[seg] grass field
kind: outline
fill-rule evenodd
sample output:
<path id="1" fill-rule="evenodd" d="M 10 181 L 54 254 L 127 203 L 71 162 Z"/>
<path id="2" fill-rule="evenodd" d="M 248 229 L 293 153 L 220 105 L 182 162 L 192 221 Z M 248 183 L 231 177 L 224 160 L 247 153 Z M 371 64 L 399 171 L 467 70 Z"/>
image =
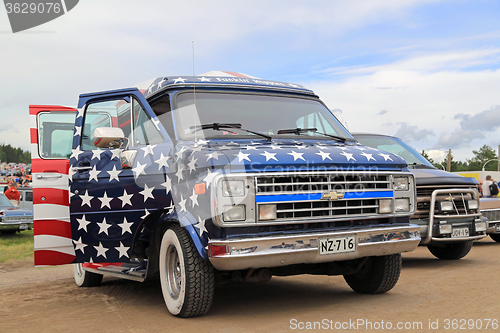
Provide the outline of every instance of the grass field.
<path id="1" fill-rule="evenodd" d="M 33 260 L 34 246 L 34 235 L 33 230 L 26 230 L 19 233 L 16 233 L 12 235 L 0 234 L 0 263 L 3 263 L 21 260 Z"/>

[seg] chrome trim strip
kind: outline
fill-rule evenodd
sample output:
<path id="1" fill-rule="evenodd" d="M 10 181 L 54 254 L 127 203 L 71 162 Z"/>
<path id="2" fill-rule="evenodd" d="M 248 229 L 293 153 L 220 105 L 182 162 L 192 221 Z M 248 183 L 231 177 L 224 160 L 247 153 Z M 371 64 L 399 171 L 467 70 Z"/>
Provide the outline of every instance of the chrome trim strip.
<path id="1" fill-rule="evenodd" d="M 466 241 L 471 241 L 481 239 L 487 236 L 486 234 L 482 235 L 465 237 L 445 238 L 440 238 L 432 237 L 431 239 L 434 243 L 434 241 L 439 242 L 447 242 Z"/>
<path id="2" fill-rule="evenodd" d="M 221 270 L 238 270 L 252 268 L 275 267 L 306 263 L 320 263 L 347 260 L 371 256 L 380 256 L 412 251 L 417 247 L 420 241 L 419 229 L 417 225 L 385 227 L 367 229 L 357 229 L 308 234 L 304 233 L 286 236 L 270 237 L 261 237 L 230 239 L 213 239 L 209 241 L 209 246 L 226 246 L 229 254 L 209 258 L 215 268 Z M 321 237 L 356 236 L 357 251 L 334 254 L 319 255 L 318 241 Z"/>

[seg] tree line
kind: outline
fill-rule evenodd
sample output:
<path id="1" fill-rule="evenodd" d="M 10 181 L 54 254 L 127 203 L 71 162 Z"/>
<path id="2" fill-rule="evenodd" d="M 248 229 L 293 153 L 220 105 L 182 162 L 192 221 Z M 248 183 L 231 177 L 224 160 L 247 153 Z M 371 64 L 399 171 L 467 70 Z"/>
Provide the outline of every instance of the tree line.
<path id="1" fill-rule="evenodd" d="M 481 171 L 484 165 L 485 171 L 497 171 L 498 165 L 498 158 L 496 153 L 494 149 L 487 145 L 483 145 L 479 150 L 472 150 L 474 156 L 470 159 L 466 159 L 466 162 L 458 161 L 454 161 L 452 153 L 450 158 L 451 170 L 449 170 L 453 172 L 468 171 Z M 431 158 L 430 158 L 425 150 L 420 153 L 424 157 L 432 164 L 437 168 L 446 170 L 448 163 L 448 155 L 442 163 L 437 163 Z"/>
<path id="2" fill-rule="evenodd" d="M 25 151 L 20 148 L 15 148 L 13 147 L 9 144 L 5 145 L 6 144 L 0 144 L 0 161 L 2 162 L 13 163 L 27 163 L 27 164 L 31 163 L 31 155 L 29 151 Z"/>

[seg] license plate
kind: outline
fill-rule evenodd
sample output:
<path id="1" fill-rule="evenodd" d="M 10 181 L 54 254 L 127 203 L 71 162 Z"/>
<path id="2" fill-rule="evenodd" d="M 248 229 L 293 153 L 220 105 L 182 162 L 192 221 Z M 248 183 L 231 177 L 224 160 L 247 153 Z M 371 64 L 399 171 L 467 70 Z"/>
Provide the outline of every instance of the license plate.
<path id="1" fill-rule="evenodd" d="M 330 254 L 352 252 L 356 252 L 356 236 L 344 236 L 342 237 L 323 238 L 319 239 L 319 254 L 321 255 L 326 254 Z"/>
<path id="2" fill-rule="evenodd" d="M 24 230 L 28 229 L 28 225 L 26 224 L 21 224 L 19 227 L 20 230 Z"/>
<path id="3" fill-rule="evenodd" d="M 454 229 L 453 230 L 452 237 L 468 237 L 469 235 L 469 229 L 467 228 L 456 228 Z"/>
<path id="4" fill-rule="evenodd" d="M 500 224 L 496 224 L 495 227 L 495 231 L 498 233 L 500 233 Z"/>

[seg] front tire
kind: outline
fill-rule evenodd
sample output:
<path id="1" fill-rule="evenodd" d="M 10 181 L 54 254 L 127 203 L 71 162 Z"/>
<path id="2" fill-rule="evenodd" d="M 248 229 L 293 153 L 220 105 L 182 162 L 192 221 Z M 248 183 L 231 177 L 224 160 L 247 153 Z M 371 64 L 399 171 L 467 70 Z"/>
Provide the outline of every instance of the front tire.
<path id="1" fill-rule="evenodd" d="M 448 244 L 444 247 L 440 246 L 428 246 L 429 251 L 436 257 L 440 259 L 447 260 L 457 260 L 462 258 L 466 256 L 470 251 L 472 247 L 472 241 L 467 241 L 465 242 Z"/>
<path id="2" fill-rule="evenodd" d="M 75 283 L 80 287 L 91 287 L 98 286 L 102 283 L 103 276 L 102 274 L 98 274 L 86 271 L 83 269 L 83 265 L 80 263 L 78 263 L 73 265 L 74 277 Z"/>
<path id="3" fill-rule="evenodd" d="M 355 292 L 367 294 L 375 294 L 384 293 L 392 289 L 396 284 L 400 275 L 402 264 L 402 259 L 401 254 L 394 254 L 385 256 L 371 257 L 368 260 L 358 272 L 348 275 L 344 275 L 344 279 Z"/>
<path id="4" fill-rule="evenodd" d="M 160 248 L 159 263 L 161 286 L 163 295 L 167 308 L 172 315 L 180 317 L 191 317 L 203 315 L 208 312 L 212 303 L 214 292 L 214 270 L 211 264 L 199 255 L 190 238 L 186 230 L 178 225 L 173 225 L 167 230 L 163 236 Z"/>
<path id="5" fill-rule="evenodd" d="M 490 237 L 496 242 L 500 242 L 500 234 L 490 234 Z"/>

